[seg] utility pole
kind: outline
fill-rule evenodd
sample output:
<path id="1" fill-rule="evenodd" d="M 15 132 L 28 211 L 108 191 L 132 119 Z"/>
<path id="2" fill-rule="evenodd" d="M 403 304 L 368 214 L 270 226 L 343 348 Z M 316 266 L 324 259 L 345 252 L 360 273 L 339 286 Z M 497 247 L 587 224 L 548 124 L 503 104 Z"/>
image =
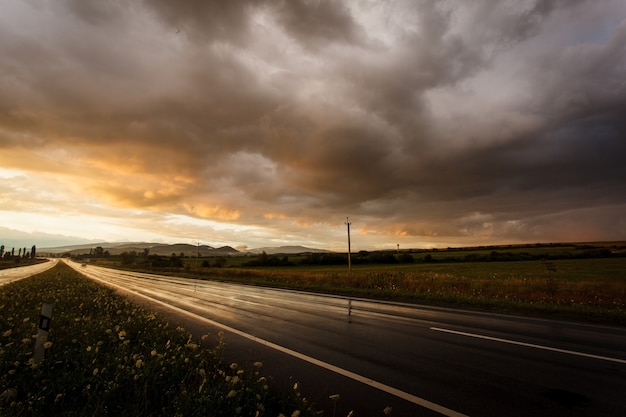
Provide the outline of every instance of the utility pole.
<path id="1" fill-rule="evenodd" d="M 348 217 L 346 217 L 346 221 L 348 236 L 348 268 L 349 276 L 351 273 L 351 251 L 350 232 L 350 227 L 351 223 L 349 221 Z"/>
<path id="2" fill-rule="evenodd" d="M 200 243 L 201 242 L 197 241 L 197 249 L 196 266 L 196 271 L 198 268 L 199 253 L 199 249 Z"/>

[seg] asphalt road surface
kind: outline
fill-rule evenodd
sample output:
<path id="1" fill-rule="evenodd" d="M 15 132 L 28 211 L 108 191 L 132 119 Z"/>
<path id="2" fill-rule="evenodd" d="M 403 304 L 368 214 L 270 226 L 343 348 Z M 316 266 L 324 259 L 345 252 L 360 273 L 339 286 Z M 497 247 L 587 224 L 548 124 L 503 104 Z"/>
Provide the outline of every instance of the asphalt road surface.
<path id="1" fill-rule="evenodd" d="M 384 416 L 383 409 L 391 406 L 393 416 L 626 416 L 626 328 L 588 325 L 367 300 L 241 285 L 167 277 L 68 263 L 87 276 L 123 290 L 185 318 L 189 327 L 199 331 L 221 329 L 227 333 L 227 349 L 242 360 L 263 361 L 269 375 L 290 376 L 300 383 L 303 393 L 331 415 L 344 416 L 353 409 L 356 416 Z M 334 405 L 328 398 L 339 393 L 340 398 Z"/>
<path id="2" fill-rule="evenodd" d="M 13 267 L 15 268 L 0 269 L 0 286 L 7 284 L 11 282 L 25 278 L 45 271 L 55 266 L 58 261 L 56 260 L 50 260 L 46 262 L 33 265 L 25 266 Z"/>

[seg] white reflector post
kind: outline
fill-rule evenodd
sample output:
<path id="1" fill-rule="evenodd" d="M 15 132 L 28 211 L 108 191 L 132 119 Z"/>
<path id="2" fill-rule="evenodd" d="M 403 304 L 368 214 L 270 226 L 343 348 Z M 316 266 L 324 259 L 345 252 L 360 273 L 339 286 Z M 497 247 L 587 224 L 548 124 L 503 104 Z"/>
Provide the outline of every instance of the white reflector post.
<path id="1" fill-rule="evenodd" d="M 43 304 L 40 317 L 38 332 L 35 346 L 33 359 L 35 365 L 39 364 L 44 358 L 45 342 L 47 341 L 52 315 L 53 308 L 53 304 Z"/>

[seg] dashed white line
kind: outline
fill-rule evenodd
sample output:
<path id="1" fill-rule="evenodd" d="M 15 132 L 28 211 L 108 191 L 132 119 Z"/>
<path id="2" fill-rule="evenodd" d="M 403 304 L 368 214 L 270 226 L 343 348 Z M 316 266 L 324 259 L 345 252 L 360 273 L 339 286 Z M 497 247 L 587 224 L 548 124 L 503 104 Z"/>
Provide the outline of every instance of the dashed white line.
<path id="1" fill-rule="evenodd" d="M 430 327 L 431 330 L 464 336 L 504 343 L 527 347 L 555 352 L 572 355 L 619 363 L 626 364 L 626 360 L 615 358 L 597 355 L 574 351 L 556 348 L 511 340 L 482 335 L 447 329 L 435 327 Z"/>

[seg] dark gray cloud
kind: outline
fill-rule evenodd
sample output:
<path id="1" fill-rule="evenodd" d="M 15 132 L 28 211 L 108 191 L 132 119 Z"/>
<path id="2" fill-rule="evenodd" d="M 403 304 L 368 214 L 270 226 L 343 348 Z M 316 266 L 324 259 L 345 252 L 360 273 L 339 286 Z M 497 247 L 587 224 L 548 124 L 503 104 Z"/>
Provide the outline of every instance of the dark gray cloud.
<path id="1" fill-rule="evenodd" d="M 66 0 L 60 3 L 6 1 L 0 9 L 0 141 L 2 166 L 68 176 L 92 197 L 121 208 L 126 207 L 268 228 L 322 242 L 324 235 L 311 232 L 312 225 L 336 226 L 346 214 L 361 221 L 364 238 L 373 245 L 397 237 L 413 242 L 430 242 L 577 239 L 574 230 L 580 226 L 581 236 L 624 236 L 626 126 L 622 116 L 626 113 L 626 8 L 620 1 L 424 2 L 245 1 L 241 2 L 203 1 L 86 2 Z M 69 162 L 57 164 L 59 154 Z"/>

